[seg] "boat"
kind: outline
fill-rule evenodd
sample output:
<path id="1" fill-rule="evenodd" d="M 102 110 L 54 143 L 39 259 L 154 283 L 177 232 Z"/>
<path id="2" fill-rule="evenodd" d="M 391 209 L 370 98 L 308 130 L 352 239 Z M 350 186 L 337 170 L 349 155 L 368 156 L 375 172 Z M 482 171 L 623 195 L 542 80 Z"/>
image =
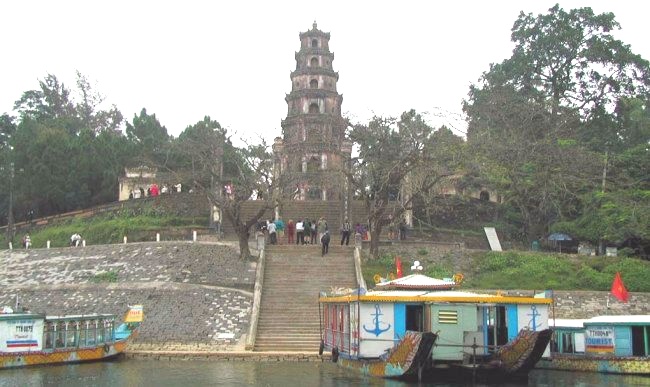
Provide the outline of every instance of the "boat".
<path id="1" fill-rule="evenodd" d="M 456 290 L 460 281 L 452 279 L 437 279 L 419 274 L 377 283 L 373 290 L 355 289 L 343 294 L 339 291 L 331 294 L 323 293 L 319 297 L 321 329 L 321 352 L 332 352 L 332 360 L 346 367 L 359 370 L 364 374 L 389 378 L 407 378 L 417 374 L 421 380 L 438 380 L 447 376 L 489 381 L 527 377 L 528 373 L 547 350 L 552 333 L 548 326 L 548 310 L 552 301 L 545 293 L 528 296 L 511 296 L 500 293 L 486 294 Z M 408 341 L 417 342 L 418 338 L 428 344 L 422 348 L 408 345 Z M 397 352 L 405 355 L 398 360 L 390 356 Z M 420 360 L 426 354 L 426 361 Z"/>
<path id="2" fill-rule="evenodd" d="M 96 361 L 114 358 L 123 353 L 130 338 L 134 337 L 140 324 L 143 320 L 143 309 L 141 304 L 129 307 L 122 324 L 116 327 L 116 316 L 111 314 L 94 314 L 51 316 L 35 313 L 15 313 L 9 308 L 5 307 L 0 315 L 0 369 L 39 365 Z"/>
<path id="3" fill-rule="evenodd" d="M 548 369 L 621 374 L 650 375 L 650 315 L 607 315 L 598 316 L 588 319 L 551 319 L 549 323 L 554 326 L 554 338 L 552 342 L 550 356 L 543 357 L 538 364 L 538 368 Z"/>

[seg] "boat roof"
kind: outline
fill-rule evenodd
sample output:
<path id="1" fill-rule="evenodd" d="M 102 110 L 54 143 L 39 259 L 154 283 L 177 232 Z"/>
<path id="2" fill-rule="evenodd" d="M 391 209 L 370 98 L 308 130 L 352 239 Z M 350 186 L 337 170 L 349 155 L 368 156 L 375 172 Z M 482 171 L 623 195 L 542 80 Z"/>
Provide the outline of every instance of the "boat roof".
<path id="1" fill-rule="evenodd" d="M 549 319 L 549 325 L 561 328 L 583 328 L 589 325 L 650 325 L 650 315 L 606 315 L 602 316 L 598 316 L 588 319 Z"/>
<path id="2" fill-rule="evenodd" d="M 597 316 L 585 321 L 585 325 L 606 324 L 626 325 L 645 324 L 650 324 L 650 315 L 606 315 L 604 316 Z"/>
<path id="3" fill-rule="evenodd" d="M 11 320 L 32 319 L 44 319 L 45 317 L 44 315 L 35 313 L 7 313 L 3 314 L 0 314 L 0 321 L 7 320 Z"/>
<path id="4" fill-rule="evenodd" d="M 463 291 L 451 290 L 439 290 L 435 291 L 423 290 L 375 290 L 368 292 L 364 295 L 353 294 L 333 296 L 326 296 L 320 297 L 319 301 L 326 303 L 345 303 L 358 301 L 363 302 L 430 302 L 453 303 L 470 303 L 474 304 L 478 303 L 519 304 L 550 304 L 552 299 L 547 298 L 516 296 L 506 296 L 499 294 L 486 294 Z"/>
<path id="5" fill-rule="evenodd" d="M 588 320 L 585 319 L 549 319 L 549 326 L 553 327 L 564 328 L 583 328 L 584 326 L 584 322 Z"/>
<path id="6" fill-rule="evenodd" d="M 71 315 L 49 315 L 44 318 L 49 321 L 52 320 L 88 320 L 102 318 L 115 318 L 115 315 L 109 314 L 102 314 L 95 313 L 91 314 Z"/>
<path id="7" fill-rule="evenodd" d="M 377 289 L 406 289 L 404 290 L 413 289 L 451 289 L 457 285 L 454 281 L 434 278 L 420 274 L 412 274 L 407 276 L 384 282 L 375 284 Z"/>

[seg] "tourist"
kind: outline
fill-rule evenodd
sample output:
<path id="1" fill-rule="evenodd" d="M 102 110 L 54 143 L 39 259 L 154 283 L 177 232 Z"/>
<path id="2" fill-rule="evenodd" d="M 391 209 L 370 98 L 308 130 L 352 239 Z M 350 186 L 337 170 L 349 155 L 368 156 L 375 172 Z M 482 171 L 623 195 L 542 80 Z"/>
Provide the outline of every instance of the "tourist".
<path id="1" fill-rule="evenodd" d="M 407 230 L 406 226 L 406 222 L 403 220 L 401 220 L 399 224 L 399 239 L 402 240 L 406 240 L 406 230 Z"/>
<path id="2" fill-rule="evenodd" d="M 127 198 L 132 199 L 134 198 L 134 195 L 133 190 L 130 190 L 129 197 Z"/>
<path id="3" fill-rule="evenodd" d="M 347 217 L 346 217 L 342 225 L 341 230 L 341 246 L 343 246 L 344 242 L 347 247 L 349 244 L 350 235 L 351 231 L 351 225 Z"/>
<path id="4" fill-rule="evenodd" d="M 135 192 L 134 190 L 133 193 L 133 198 L 135 199 L 139 199 L 141 196 L 141 192 L 140 190 L 136 188 Z"/>
<path id="5" fill-rule="evenodd" d="M 388 218 L 389 225 L 388 226 L 389 231 L 388 236 L 389 240 L 391 240 L 395 239 L 395 223 L 392 215 L 389 215 Z"/>
<path id="6" fill-rule="evenodd" d="M 275 224 L 278 236 L 278 241 L 280 245 L 283 237 L 284 237 L 284 233 L 285 225 L 281 217 L 278 217 L 275 222 Z"/>
<path id="7" fill-rule="evenodd" d="M 359 223 L 358 222 L 355 226 L 355 234 L 357 234 L 361 235 L 362 239 L 365 240 L 366 238 L 366 234 L 365 236 L 366 231 L 364 226 Z"/>
<path id="8" fill-rule="evenodd" d="M 70 241 L 70 246 L 77 247 L 80 245 L 82 238 L 79 233 L 75 233 L 71 236 Z"/>
<path id="9" fill-rule="evenodd" d="M 321 241 L 325 233 L 328 229 L 327 223 L 323 216 L 319 220 L 317 225 L 318 239 L 319 243 Z"/>
<path id="10" fill-rule="evenodd" d="M 305 243 L 314 244 L 315 241 L 312 239 L 311 232 L 312 227 L 313 223 L 307 218 L 305 218 L 303 224 L 304 222 L 304 225 L 306 241 Z"/>
<path id="11" fill-rule="evenodd" d="M 301 218 L 296 224 L 296 231 L 297 235 L 296 242 L 297 246 L 299 244 L 304 245 L 304 224 Z"/>
<path id="12" fill-rule="evenodd" d="M 287 243 L 289 244 L 293 244 L 294 242 L 294 236 L 296 229 L 295 225 L 292 219 L 289 219 L 286 226 L 287 230 L 287 239 L 288 237 Z"/>
<path id="13" fill-rule="evenodd" d="M 274 222 L 268 222 L 267 227 L 268 232 L 269 236 L 269 241 L 271 245 L 273 245 L 277 244 L 276 226 Z"/>
<path id="14" fill-rule="evenodd" d="M 143 198 L 145 197 L 145 192 L 144 188 L 140 187 L 139 192 L 140 190 L 140 197 Z"/>
<path id="15" fill-rule="evenodd" d="M 161 194 L 167 194 L 168 192 L 168 188 L 166 184 L 163 184 L 161 188 Z"/>
<path id="16" fill-rule="evenodd" d="M 31 246 L 31 239 L 28 233 L 23 237 L 22 242 L 23 246 L 25 249 L 29 249 Z"/>
<path id="17" fill-rule="evenodd" d="M 329 246 L 330 240 L 330 235 L 328 230 L 326 230 L 321 238 L 320 242 L 322 246 L 322 256 L 323 256 L 328 253 Z"/>
<path id="18" fill-rule="evenodd" d="M 317 235 L 317 223 L 318 222 L 315 221 L 311 222 L 310 231 L 309 229 L 311 243 L 314 244 L 318 244 Z"/>

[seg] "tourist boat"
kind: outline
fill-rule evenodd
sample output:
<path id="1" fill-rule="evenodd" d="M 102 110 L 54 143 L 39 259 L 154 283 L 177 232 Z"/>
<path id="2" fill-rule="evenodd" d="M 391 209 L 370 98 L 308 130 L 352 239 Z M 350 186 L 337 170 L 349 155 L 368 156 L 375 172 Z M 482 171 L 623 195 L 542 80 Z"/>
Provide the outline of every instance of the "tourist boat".
<path id="1" fill-rule="evenodd" d="M 34 313 L 0 313 L 0 368 L 8 368 L 48 364 L 68 363 L 103 360 L 116 357 L 125 350 L 128 339 L 134 335 L 143 317 L 143 309 L 141 305 L 130 306 L 125 316 L 123 325 L 115 326 L 116 316 L 108 314 L 96 314 L 53 316 Z M 5 312 L 10 311 L 5 307 Z"/>
<path id="2" fill-rule="evenodd" d="M 550 357 L 544 357 L 538 364 L 538 368 L 565 370 L 598 372 L 603 373 L 650 375 L 650 315 L 622 315 L 616 316 L 608 315 L 595 317 L 590 319 L 560 319 L 550 320 L 550 324 L 554 326 L 554 340 L 552 341 Z"/>
<path id="3" fill-rule="evenodd" d="M 322 294 L 319 298 L 321 329 L 321 352 L 332 352 L 332 360 L 346 367 L 356 369 L 367 375 L 398 378 L 419 374 L 423 379 L 439 379 L 450 376 L 456 379 L 464 377 L 487 381 L 526 377 L 548 347 L 552 332 L 548 329 L 548 310 L 552 300 L 544 295 L 512 296 L 500 294 L 484 294 L 455 290 L 459 284 L 451 279 L 436 279 L 418 274 L 376 284 L 375 290 L 356 289 L 348 294 Z M 419 343 L 420 347 L 409 343 Z M 426 361 L 420 359 L 425 355 Z"/>

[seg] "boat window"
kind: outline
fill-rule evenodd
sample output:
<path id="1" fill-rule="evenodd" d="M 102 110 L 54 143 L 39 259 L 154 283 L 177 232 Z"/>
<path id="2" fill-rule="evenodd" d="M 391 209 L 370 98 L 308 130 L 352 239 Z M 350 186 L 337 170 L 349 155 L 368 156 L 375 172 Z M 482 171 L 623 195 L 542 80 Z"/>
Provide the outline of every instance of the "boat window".
<path id="1" fill-rule="evenodd" d="M 76 322 L 70 322 L 67 324 L 66 331 L 66 347 L 76 347 L 77 345 L 77 339 L 78 335 L 79 323 L 75 321 Z"/>
<path id="2" fill-rule="evenodd" d="M 97 321 L 93 320 L 87 322 L 86 344 L 86 345 L 91 346 L 97 345 L 96 344 L 96 322 Z"/>
<path id="3" fill-rule="evenodd" d="M 106 342 L 114 341 L 113 332 L 113 321 L 111 320 L 105 320 L 104 323 L 104 338 Z"/>
<path id="4" fill-rule="evenodd" d="M 49 349 L 53 348 L 55 336 L 55 324 L 51 322 L 47 322 L 45 328 L 45 336 L 44 341 L 45 345 L 44 348 Z"/>
<path id="5" fill-rule="evenodd" d="M 55 325 L 56 332 L 55 336 L 56 338 L 55 343 L 55 347 L 58 348 L 64 348 L 65 346 L 66 339 L 65 337 L 66 333 L 65 328 L 65 323 L 61 322 L 60 322 Z"/>
<path id="6" fill-rule="evenodd" d="M 573 333 L 569 332 L 561 332 L 560 337 L 561 353 L 575 353 L 575 338 Z"/>
<path id="7" fill-rule="evenodd" d="M 458 324 L 458 311 L 456 310 L 439 310 L 438 313 L 438 320 L 440 324 Z"/>
<path id="8" fill-rule="evenodd" d="M 650 326 L 632 326 L 632 356 L 648 356 L 649 354 L 647 350 L 648 347 L 646 339 L 648 337 L 648 333 L 650 333 Z"/>

